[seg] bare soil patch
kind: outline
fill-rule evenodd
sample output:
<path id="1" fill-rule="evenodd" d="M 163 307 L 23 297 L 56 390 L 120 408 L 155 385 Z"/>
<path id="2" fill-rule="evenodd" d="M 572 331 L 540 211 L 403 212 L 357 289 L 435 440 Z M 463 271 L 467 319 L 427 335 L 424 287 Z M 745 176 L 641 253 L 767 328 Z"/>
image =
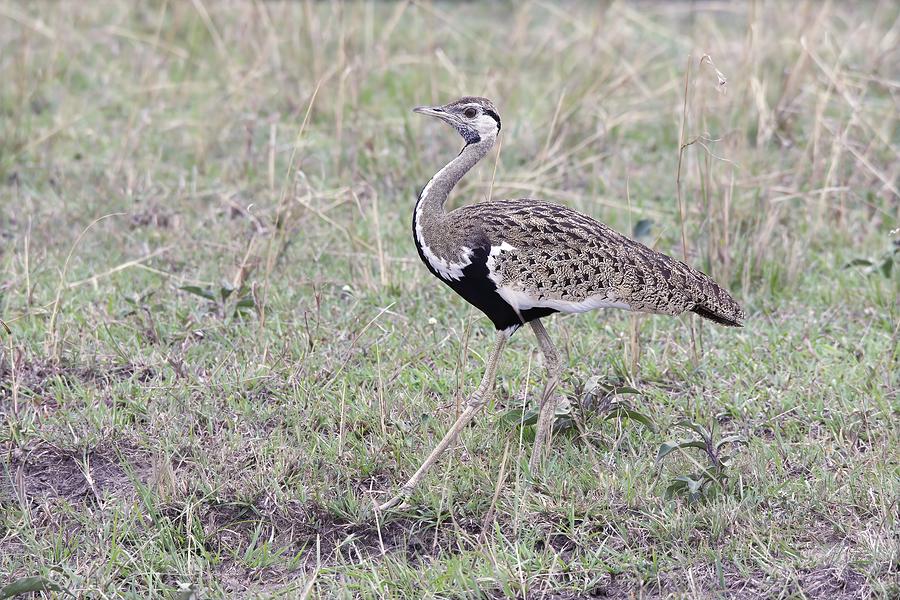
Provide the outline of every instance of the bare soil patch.
<path id="1" fill-rule="evenodd" d="M 244 548 L 261 527 L 264 538 L 273 540 L 276 546 L 292 554 L 303 553 L 303 565 L 308 567 L 336 564 L 344 557 L 352 561 L 368 559 L 391 553 L 404 552 L 410 561 L 458 550 L 461 541 L 454 533 L 452 523 L 437 528 L 425 521 L 405 517 L 380 524 L 374 519 L 357 522 L 341 518 L 320 505 L 292 503 L 270 514 L 265 514 L 253 505 L 237 503 L 225 503 L 209 506 L 204 517 L 204 529 L 214 550 Z"/>
<path id="2" fill-rule="evenodd" d="M 730 600 L 754 600 L 771 597 L 802 597 L 814 600 L 859 600 L 871 597 L 871 590 L 866 584 L 866 576 L 847 567 L 819 567 L 803 571 L 799 578 L 783 577 L 773 577 L 757 570 L 742 574 L 734 565 L 726 564 L 722 566 L 722 578 L 720 582 L 714 564 L 690 566 L 691 580 L 669 574 L 660 574 L 656 581 L 642 582 L 629 575 L 605 574 L 600 578 L 604 581 L 586 592 L 562 591 L 535 589 L 525 596 L 529 600 L 599 600 L 628 598 L 650 600 L 687 597 L 696 598 L 726 598 Z M 498 590 L 494 597 L 501 598 L 506 596 Z"/>
<path id="3" fill-rule="evenodd" d="M 12 456 L 8 463 L 9 476 L 0 485 L 3 494 L 14 497 L 23 494 L 27 502 L 42 499 L 64 499 L 73 503 L 81 503 L 93 499 L 98 501 L 107 496 L 121 497 L 133 494 L 135 490 L 133 481 L 116 457 L 116 453 L 113 449 L 65 450 L 45 442 L 25 449 L 19 448 L 7 452 L 7 456 Z"/>
<path id="4" fill-rule="evenodd" d="M 68 384 L 92 385 L 96 387 L 108 387 L 113 382 L 134 378 L 141 383 L 147 383 L 157 376 L 152 368 L 132 363 L 121 364 L 72 365 L 65 363 L 56 363 L 47 359 L 32 359 L 17 351 L 14 358 L 15 368 L 11 370 L 8 359 L 0 353 L 0 403 L 10 398 L 14 381 L 20 390 L 25 390 L 34 398 L 41 398 L 45 401 L 51 401 L 50 392 L 55 380 L 59 379 Z M 4 406 L 0 404 L 0 412 Z"/>

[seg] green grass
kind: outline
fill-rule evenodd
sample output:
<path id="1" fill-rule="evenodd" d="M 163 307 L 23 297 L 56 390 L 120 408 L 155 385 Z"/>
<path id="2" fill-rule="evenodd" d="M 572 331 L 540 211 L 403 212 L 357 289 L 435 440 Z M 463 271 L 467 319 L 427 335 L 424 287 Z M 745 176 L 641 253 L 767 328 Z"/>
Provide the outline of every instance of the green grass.
<path id="1" fill-rule="evenodd" d="M 0 330 L 0 585 L 40 576 L 79 597 L 175 597 L 190 585 L 205 597 L 890 598 L 900 593 L 898 537 L 900 377 L 899 273 L 844 266 L 853 259 L 891 257 L 899 225 L 896 10 L 894 3 L 625 3 L 552 5 L 548 3 L 209 3 L 194 2 L 0 3 L 0 316 L 13 333 Z M 749 317 L 743 330 L 723 329 L 705 322 L 607 311 L 546 320 L 567 366 L 562 391 L 576 407 L 588 379 L 630 384 L 641 393 L 621 397 L 656 426 L 575 411 L 579 427 L 555 436 L 546 466 L 532 489 L 527 473 L 530 429 L 510 426 L 502 416 L 535 400 L 543 381 L 541 358 L 528 331 L 518 332 L 504 356 L 493 401 L 427 478 L 406 511 L 376 516 L 371 505 L 397 490 L 432 448 L 479 380 L 492 335 L 489 322 L 433 279 L 417 258 L 408 229 L 416 192 L 459 147 L 454 133 L 409 112 L 414 105 L 447 101 L 468 92 L 493 97 L 503 116 L 502 148 L 463 181 L 450 203 L 529 195 L 564 202 L 625 231 L 650 218 L 649 244 L 680 257 L 683 225 L 690 262 L 712 274 L 740 299 Z M 698 500 L 664 494 L 675 478 L 696 471 L 705 456 L 693 448 L 654 460 L 663 442 L 685 439 L 684 418 L 714 429 L 714 438 L 741 435 L 722 482 Z M 685 220 L 680 220 L 675 183 L 683 111 L 687 146 L 681 173 Z M 728 78 L 721 94 L 704 52 Z M 182 288 L 212 290 L 213 302 Z"/>

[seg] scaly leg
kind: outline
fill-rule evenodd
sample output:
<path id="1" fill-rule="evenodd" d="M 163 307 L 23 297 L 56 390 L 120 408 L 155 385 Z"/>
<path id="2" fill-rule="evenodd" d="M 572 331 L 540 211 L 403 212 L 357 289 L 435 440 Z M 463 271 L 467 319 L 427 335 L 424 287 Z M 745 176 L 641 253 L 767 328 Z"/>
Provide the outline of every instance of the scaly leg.
<path id="1" fill-rule="evenodd" d="M 531 325 L 545 359 L 548 376 L 546 384 L 540 400 L 540 405 L 534 445 L 529 464 L 529 469 L 532 475 L 536 474 L 540 466 L 544 449 L 549 439 L 558 399 L 553 393 L 559 381 L 561 373 L 561 365 L 557 350 L 550 339 L 540 320 L 533 320 Z"/>
<path id="2" fill-rule="evenodd" d="M 378 510 L 383 511 L 399 505 L 409 497 L 423 476 L 438 459 L 451 443 L 453 443 L 461 431 L 474 417 L 478 410 L 486 404 L 492 393 L 496 370 L 500 355 L 508 339 L 508 334 L 498 331 L 494 347 L 488 359 L 484 374 L 480 385 L 468 400 L 464 410 L 453 425 L 411 478 L 402 487 L 396 496 L 379 506 Z"/>

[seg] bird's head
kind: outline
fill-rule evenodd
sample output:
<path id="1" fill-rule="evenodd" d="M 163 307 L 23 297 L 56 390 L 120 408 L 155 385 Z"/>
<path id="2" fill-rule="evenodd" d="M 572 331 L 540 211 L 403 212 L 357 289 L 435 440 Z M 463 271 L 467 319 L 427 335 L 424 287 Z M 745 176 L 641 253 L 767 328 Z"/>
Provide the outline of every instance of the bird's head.
<path id="1" fill-rule="evenodd" d="M 429 107 L 425 106 L 413 108 L 414 112 L 438 118 L 446 122 L 455 128 L 463 138 L 467 145 L 487 141 L 492 144 L 499 133 L 501 126 L 499 114 L 491 101 L 485 98 L 467 96 L 442 106 Z"/>

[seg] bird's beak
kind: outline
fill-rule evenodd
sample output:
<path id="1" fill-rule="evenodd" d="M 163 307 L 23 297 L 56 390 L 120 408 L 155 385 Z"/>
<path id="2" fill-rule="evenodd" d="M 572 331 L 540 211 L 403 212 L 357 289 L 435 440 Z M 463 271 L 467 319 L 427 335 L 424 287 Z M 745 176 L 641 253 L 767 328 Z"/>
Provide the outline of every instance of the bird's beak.
<path id="1" fill-rule="evenodd" d="M 414 108 L 413 112 L 439 118 L 440 119 L 446 121 L 450 121 L 451 115 L 445 111 L 440 107 L 419 106 Z"/>

